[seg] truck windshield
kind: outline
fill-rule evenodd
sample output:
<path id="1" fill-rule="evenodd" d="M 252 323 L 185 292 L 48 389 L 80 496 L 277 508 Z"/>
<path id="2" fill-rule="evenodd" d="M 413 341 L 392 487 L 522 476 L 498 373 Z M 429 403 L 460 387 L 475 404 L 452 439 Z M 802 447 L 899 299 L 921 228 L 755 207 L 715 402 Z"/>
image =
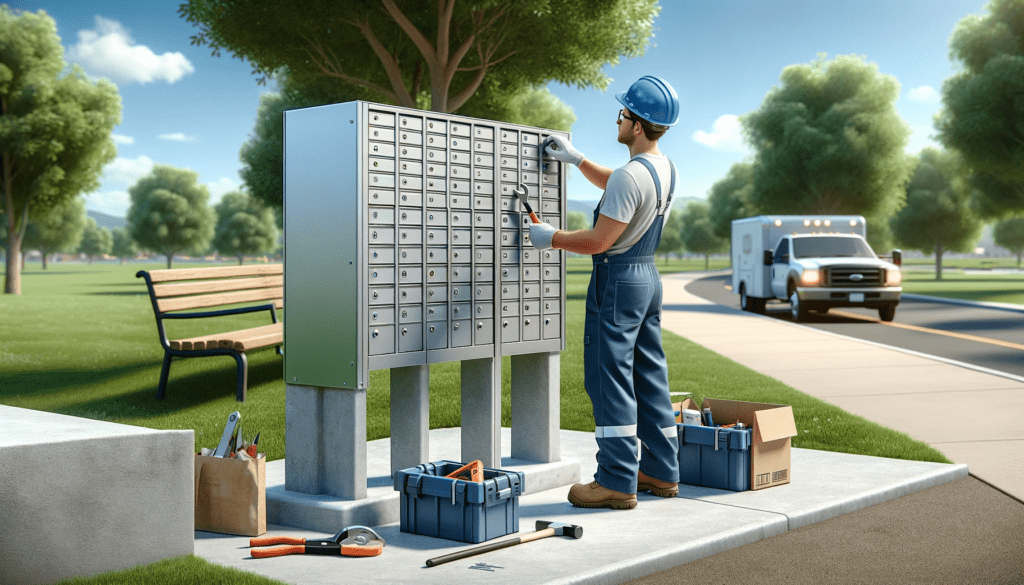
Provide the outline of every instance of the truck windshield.
<path id="1" fill-rule="evenodd" d="M 850 237 L 839 237 L 818 236 L 814 237 L 793 238 L 794 258 L 835 257 L 875 258 L 875 256 L 869 245 L 863 239 Z"/>

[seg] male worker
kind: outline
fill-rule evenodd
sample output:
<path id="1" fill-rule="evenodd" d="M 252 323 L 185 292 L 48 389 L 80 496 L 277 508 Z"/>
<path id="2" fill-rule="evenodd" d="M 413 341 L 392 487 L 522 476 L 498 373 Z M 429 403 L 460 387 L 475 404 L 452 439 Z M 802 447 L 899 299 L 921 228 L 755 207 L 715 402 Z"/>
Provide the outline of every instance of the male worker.
<path id="1" fill-rule="evenodd" d="M 598 470 L 591 484 L 575 484 L 567 497 L 574 506 L 628 509 L 637 506 L 637 491 L 649 491 L 656 496 L 671 497 L 678 495 L 678 442 L 661 335 L 662 284 L 653 259 L 670 209 L 676 174 L 674 166 L 658 148 L 658 139 L 678 120 L 679 100 L 672 86 L 658 77 L 644 76 L 615 98 L 625 107 L 618 113 L 618 142 L 627 146 L 632 160 L 615 171 L 588 160 L 565 139 L 553 136 L 544 143 L 546 153 L 559 160 L 577 165 L 589 181 L 605 191 L 594 214 L 593 229 L 560 232 L 547 223 L 531 224 L 530 241 L 537 249 L 557 248 L 592 256 L 594 267 L 588 290 L 584 336 L 585 387 L 593 404 L 598 448 Z"/>

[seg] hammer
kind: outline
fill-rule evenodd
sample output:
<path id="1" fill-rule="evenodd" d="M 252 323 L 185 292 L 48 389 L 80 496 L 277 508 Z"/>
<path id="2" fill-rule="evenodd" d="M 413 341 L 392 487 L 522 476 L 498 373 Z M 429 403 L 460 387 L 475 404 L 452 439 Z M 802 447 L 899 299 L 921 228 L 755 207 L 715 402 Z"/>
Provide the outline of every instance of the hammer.
<path id="1" fill-rule="evenodd" d="M 563 523 L 537 520 L 535 531 L 526 535 L 496 542 L 433 558 L 426 561 L 426 565 L 430 567 L 460 559 L 552 536 L 567 536 L 577 540 L 582 537 L 583 530 L 581 526 Z"/>

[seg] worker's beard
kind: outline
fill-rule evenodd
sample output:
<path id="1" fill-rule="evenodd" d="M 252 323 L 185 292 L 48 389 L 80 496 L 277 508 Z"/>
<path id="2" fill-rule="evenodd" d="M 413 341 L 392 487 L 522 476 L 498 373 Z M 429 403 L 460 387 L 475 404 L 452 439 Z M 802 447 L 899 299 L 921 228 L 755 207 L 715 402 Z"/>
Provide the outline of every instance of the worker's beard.
<path id="1" fill-rule="evenodd" d="M 632 147 L 636 139 L 636 135 L 629 131 L 624 137 L 621 133 L 617 138 L 618 142 L 625 145 L 630 148 Z"/>

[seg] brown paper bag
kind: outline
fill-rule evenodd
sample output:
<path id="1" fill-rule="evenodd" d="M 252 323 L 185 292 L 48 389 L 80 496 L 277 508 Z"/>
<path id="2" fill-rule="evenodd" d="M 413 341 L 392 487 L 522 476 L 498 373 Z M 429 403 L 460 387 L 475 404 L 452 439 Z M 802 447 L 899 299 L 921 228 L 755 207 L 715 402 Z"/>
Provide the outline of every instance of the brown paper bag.
<path id="1" fill-rule="evenodd" d="M 195 455 L 195 529 L 219 533 L 249 536 L 260 536 L 266 532 L 265 460 L 261 455 L 259 459 L 245 461 L 236 459 Z"/>

